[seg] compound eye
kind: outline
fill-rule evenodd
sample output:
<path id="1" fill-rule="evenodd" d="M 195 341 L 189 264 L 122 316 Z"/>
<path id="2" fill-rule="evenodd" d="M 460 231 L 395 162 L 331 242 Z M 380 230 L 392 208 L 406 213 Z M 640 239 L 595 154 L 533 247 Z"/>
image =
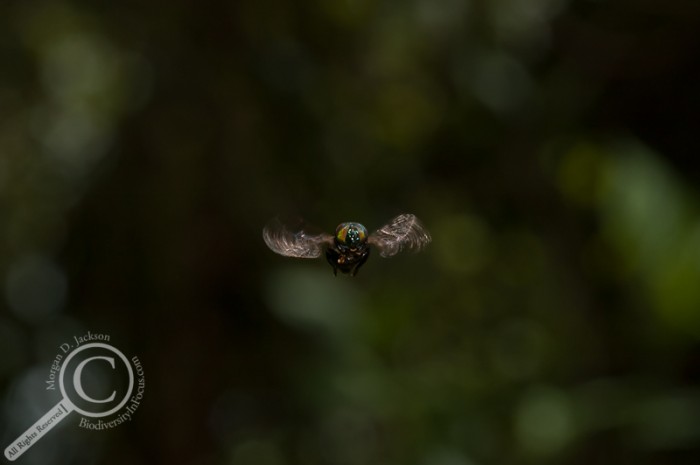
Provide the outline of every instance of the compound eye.
<path id="1" fill-rule="evenodd" d="M 361 246 L 367 239 L 367 231 L 361 224 L 355 223 L 343 223 L 336 229 L 336 239 L 339 244 L 354 248 Z"/>
<path id="2" fill-rule="evenodd" d="M 344 224 L 339 226 L 336 232 L 336 238 L 339 243 L 345 245 L 346 243 L 348 232 L 350 227 Z"/>

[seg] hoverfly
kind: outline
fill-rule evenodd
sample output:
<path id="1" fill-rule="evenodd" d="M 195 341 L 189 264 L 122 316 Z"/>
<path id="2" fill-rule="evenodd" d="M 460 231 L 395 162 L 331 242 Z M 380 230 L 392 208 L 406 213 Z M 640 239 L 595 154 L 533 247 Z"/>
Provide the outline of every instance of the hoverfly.
<path id="1" fill-rule="evenodd" d="M 274 252 L 284 256 L 300 258 L 318 258 L 325 252 L 328 263 L 332 266 L 335 276 L 339 270 L 343 273 L 355 276 L 358 270 L 368 260 L 371 248 L 376 248 L 382 257 L 391 257 L 404 250 L 419 251 L 431 241 L 431 236 L 413 214 L 401 214 L 382 227 L 370 234 L 362 224 L 355 222 L 344 222 L 337 226 L 334 236 L 326 233 L 312 234 L 303 230 L 293 231 L 278 221 L 273 221 L 263 229 L 263 238 L 268 247 Z"/>

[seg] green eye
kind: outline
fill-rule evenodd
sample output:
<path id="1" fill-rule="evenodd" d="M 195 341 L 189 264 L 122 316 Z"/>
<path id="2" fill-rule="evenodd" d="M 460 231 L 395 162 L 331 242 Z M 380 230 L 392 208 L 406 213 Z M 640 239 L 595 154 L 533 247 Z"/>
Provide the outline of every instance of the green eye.
<path id="1" fill-rule="evenodd" d="M 344 244 L 346 240 L 346 238 L 348 231 L 348 227 L 346 226 L 339 229 L 336 234 L 336 237 L 339 242 Z"/>
<path id="2" fill-rule="evenodd" d="M 338 243 L 353 248 L 360 246 L 367 240 L 367 231 L 365 227 L 358 223 L 343 223 L 336 229 L 336 239 Z"/>

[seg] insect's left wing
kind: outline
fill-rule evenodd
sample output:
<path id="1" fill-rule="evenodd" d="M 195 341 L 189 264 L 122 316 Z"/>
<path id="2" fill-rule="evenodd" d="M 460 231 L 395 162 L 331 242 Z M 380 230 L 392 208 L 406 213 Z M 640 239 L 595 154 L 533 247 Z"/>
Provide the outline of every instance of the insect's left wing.
<path id="1" fill-rule="evenodd" d="M 409 250 L 418 251 L 425 247 L 432 239 L 428 231 L 424 228 L 415 215 L 409 214 L 403 214 L 396 217 L 389 223 L 371 234 L 368 239 L 368 243 L 376 247 L 382 257 L 390 257 L 404 250 Z"/>
<path id="2" fill-rule="evenodd" d="M 263 232 L 263 238 L 267 246 L 274 252 L 284 256 L 300 258 L 317 258 L 322 255 L 325 246 L 331 246 L 333 243 L 333 236 L 325 233 L 315 234 L 308 233 L 302 229 L 297 231 L 291 230 L 278 220 L 273 220 L 264 227 Z"/>

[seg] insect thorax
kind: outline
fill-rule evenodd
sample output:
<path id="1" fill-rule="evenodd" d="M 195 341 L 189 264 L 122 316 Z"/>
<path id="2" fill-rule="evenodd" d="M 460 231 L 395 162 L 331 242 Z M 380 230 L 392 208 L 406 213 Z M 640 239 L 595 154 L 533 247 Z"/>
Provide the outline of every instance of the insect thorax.
<path id="1" fill-rule="evenodd" d="M 350 249 L 348 246 L 338 245 L 326 249 L 326 258 L 328 262 L 333 268 L 335 275 L 339 269 L 343 273 L 354 276 L 359 268 L 368 260 L 370 249 L 365 242 L 358 248 Z"/>

